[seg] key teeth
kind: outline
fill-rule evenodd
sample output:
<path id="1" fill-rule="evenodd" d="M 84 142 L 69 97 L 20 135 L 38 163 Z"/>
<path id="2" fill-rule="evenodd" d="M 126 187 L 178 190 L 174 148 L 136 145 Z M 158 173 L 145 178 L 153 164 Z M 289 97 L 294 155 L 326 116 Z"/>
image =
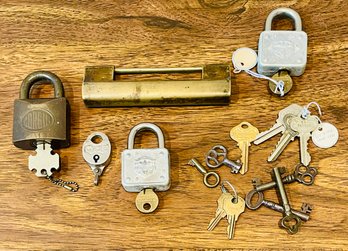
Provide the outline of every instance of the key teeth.
<path id="1" fill-rule="evenodd" d="M 305 143 L 304 143 L 305 145 L 304 147 L 303 160 L 301 156 L 301 160 L 302 164 L 305 164 L 303 165 L 308 166 L 311 160 L 311 156 L 309 152 L 308 151 L 308 140 L 309 142 L 308 138 Z M 300 150 L 301 152 L 301 149 Z"/>
<path id="2" fill-rule="evenodd" d="M 307 203 L 303 203 L 301 208 L 301 212 L 308 214 L 310 214 L 312 212 L 313 208 L 313 207 L 312 205 Z"/>
<path id="3" fill-rule="evenodd" d="M 272 162 L 276 160 L 278 158 L 272 159 L 271 158 L 271 157 L 275 152 L 280 144 L 282 140 L 282 136 L 278 141 L 275 147 L 272 151 L 268 158 L 268 162 Z"/>

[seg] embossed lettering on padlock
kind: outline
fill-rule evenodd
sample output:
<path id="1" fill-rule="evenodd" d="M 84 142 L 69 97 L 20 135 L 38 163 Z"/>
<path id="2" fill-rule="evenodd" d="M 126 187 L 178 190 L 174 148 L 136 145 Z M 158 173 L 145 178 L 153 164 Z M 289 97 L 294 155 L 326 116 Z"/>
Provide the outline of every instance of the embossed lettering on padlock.
<path id="1" fill-rule="evenodd" d="M 274 10 L 268 15 L 265 26 L 265 30 L 260 35 L 258 49 L 258 62 L 257 69 L 258 73 L 268 76 L 272 76 L 280 70 L 287 70 L 291 76 L 300 76 L 304 72 L 307 60 L 307 34 L 302 29 L 302 22 L 298 13 L 292 9 L 288 8 L 279 8 Z M 272 30 L 271 28 L 273 19 L 279 16 L 285 16 L 292 19 L 296 30 L 291 31 L 285 30 Z"/>
<path id="2" fill-rule="evenodd" d="M 21 86 L 19 99 L 15 99 L 14 108 L 13 135 L 13 142 L 15 146 L 24 149 L 36 149 L 36 142 L 41 141 L 49 140 L 53 148 L 61 148 L 70 146 L 69 131 L 69 105 L 66 98 L 64 96 L 64 90 L 61 80 L 53 73 L 46 71 L 38 71 L 30 74 L 24 79 Z M 44 83 L 46 82 L 52 84 L 54 88 L 54 98 L 43 98 L 33 99 L 29 97 L 30 90 L 35 83 Z"/>
<path id="3" fill-rule="evenodd" d="M 128 139 L 128 148 L 122 152 L 122 184 L 125 190 L 129 192 L 139 192 L 146 188 L 151 188 L 156 190 L 154 191 L 165 191 L 169 189 L 170 185 L 170 162 L 169 153 L 164 144 L 164 137 L 162 131 L 157 125 L 149 123 L 141 123 L 131 129 Z M 148 130 L 152 131 L 157 135 L 158 141 L 158 148 L 134 149 L 134 141 L 137 133 L 144 130 Z"/>

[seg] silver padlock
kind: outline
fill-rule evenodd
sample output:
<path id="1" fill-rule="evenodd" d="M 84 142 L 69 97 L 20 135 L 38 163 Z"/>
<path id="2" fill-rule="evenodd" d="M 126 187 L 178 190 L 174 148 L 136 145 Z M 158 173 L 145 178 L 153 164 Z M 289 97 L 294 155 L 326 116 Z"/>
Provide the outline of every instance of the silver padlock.
<path id="1" fill-rule="evenodd" d="M 104 133 L 100 132 L 95 132 L 90 134 L 83 144 L 82 151 L 83 157 L 92 170 L 94 175 L 94 184 L 98 186 L 99 178 L 102 174 L 104 170 L 109 164 L 111 160 L 111 144 L 108 137 Z"/>
<path id="2" fill-rule="evenodd" d="M 139 192 L 145 189 L 150 188 L 156 191 L 167 191 L 170 187 L 170 160 L 169 153 L 164 144 L 164 137 L 162 131 L 157 125 L 150 123 L 141 123 L 131 129 L 128 139 L 128 149 L 124 150 L 122 153 L 121 159 L 122 185 L 127 192 Z M 137 134 L 138 133 L 145 130 L 153 131 L 157 135 L 158 141 L 158 148 L 134 149 L 134 141 Z"/>
<path id="3" fill-rule="evenodd" d="M 301 18 L 295 10 L 288 8 L 279 8 L 274 10 L 268 15 L 265 26 L 265 31 L 262 32 L 259 39 L 258 52 L 258 62 L 257 69 L 258 73 L 268 76 L 271 76 L 281 70 L 287 70 L 291 76 L 300 76 L 304 72 L 307 60 L 307 34 L 302 29 L 302 23 Z M 292 19 L 296 30 L 291 31 L 285 30 L 272 30 L 272 20 L 278 16 L 285 16 Z"/>

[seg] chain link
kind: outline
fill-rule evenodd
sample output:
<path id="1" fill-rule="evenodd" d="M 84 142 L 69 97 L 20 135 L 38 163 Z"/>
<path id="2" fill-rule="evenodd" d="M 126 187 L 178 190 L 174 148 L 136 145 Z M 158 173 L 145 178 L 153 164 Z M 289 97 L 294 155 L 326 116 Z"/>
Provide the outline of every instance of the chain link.
<path id="1" fill-rule="evenodd" d="M 72 181 L 65 181 L 61 179 L 56 179 L 51 176 L 47 176 L 45 177 L 55 185 L 60 186 L 72 192 L 77 192 L 79 188 L 79 186 L 76 182 Z M 70 185 L 74 185 L 76 187 L 68 186 Z"/>

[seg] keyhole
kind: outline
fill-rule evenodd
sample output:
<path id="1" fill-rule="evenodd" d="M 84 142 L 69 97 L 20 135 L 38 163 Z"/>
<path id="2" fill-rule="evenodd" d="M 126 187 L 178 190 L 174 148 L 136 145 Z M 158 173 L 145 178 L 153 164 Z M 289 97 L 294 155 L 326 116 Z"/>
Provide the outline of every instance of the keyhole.
<path id="1" fill-rule="evenodd" d="M 96 164 L 100 158 L 100 156 L 98 155 L 94 155 L 93 158 L 95 162 Z"/>

